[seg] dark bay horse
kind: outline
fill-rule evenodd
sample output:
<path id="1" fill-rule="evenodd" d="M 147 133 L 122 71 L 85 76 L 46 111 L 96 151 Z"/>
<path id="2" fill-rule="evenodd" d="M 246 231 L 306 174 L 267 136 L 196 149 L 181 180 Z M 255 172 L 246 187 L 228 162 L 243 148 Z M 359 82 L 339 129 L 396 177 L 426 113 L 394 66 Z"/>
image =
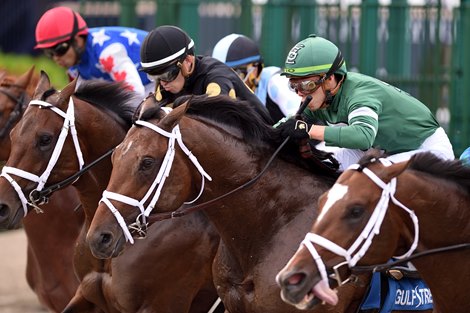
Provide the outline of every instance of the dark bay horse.
<path id="1" fill-rule="evenodd" d="M 74 246 L 84 220 L 83 212 L 77 209 L 79 202 L 76 192 L 71 187 L 60 191 L 52 197 L 48 203 L 41 206 L 43 213 L 39 214 L 31 213 L 26 215 L 22 220 L 23 226 L 27 239 L 27 254 L 26 277 L 28 284 L 37 296 L 39 301 L 44 307 L 53 312 L 61 312 L 73 296 L 78 286 L 79 282 L 73 271 L 73 262 Z M 10 140 L 9 133 L 12 128 L 20 119 L 32 96 L 38 79 L 33 68 L 18 77 L 7 76 L 0 81 L 0 162 L 6 161 L 10 153 Z M 0 208 L 0 223 L 2 227 L 15 228 L 19 226 L 21 219 L 12 223 L 5 218 L 4 213 Z"/>
<path id="2" fill-rule="evenodd" d="M 137 242 L 124 253 L 111 260 L 96 259 L 91 253 L 85 241 L 85 235 L 101 195 L 108 181 L 112 165 L 108 156 L 80 176 L 73 184 L 78 192 L 86 216 L 85 225 L 76 245 L 74 266 L 81 283 L 76 294 L 63 312 L 185 312 L 198 313 L 207 312 L 217 298 L 212 280 L 211 265 L 218 243 L 218 237 L 210 232 L 211 227 L 201 214 L 175 224 L 169 221 L 154 230 L 147 240 Z M 15 179 L 23 194 L 29 195 L 32 190 L 42 191 L 78 172 L 83 166 L 96 160 L 115 147 L 124 137 L 130 125 L 135 108 L 134 99 L 120 84 L 96 81 L 82 84 L 76 91 L 76 80 L 59 92 L 51 88 L 47 75 L 42 73 L 34 96 L 22 118 L 11 132 L 12 148 L 10 157 L 6 164 L 6 172 Z M 0 202 L 5 211 L 14 216 L 16 210 L 22 210 L 21 196 L 3 178 L 0 182 Z M 205 230 L 205 236 L 200 235 Z"/>
<path id="3" fill-rule="evenodd" d="M 86 237 L 92 250 L 103 257 L 110 257 L 121 252 L 130 232 L 126 225 L 162 218 L 161 214 L 175 211 L 187 202 L 204 203 L 223 195 L 248 182 L 263 170 L 279 143 L 278 132 L 261 121 L 247 103 L 223 96 L 208 98 L 194 95 L 189 102 L 181 105 L 160 120 L 157 108 L 145 110 L 113 154 L 113 169 L 110 180 Z M 290 155 L 288 151 L 298 151 L 293 146 L 282 152 L 282 157 L 275 158 L 261 177 L 254 184 L 202 207 L 222 238 L 213 267 L 214 279 L 218 292 L 228 312 L 233 313 L 291 313 L 302 311 L 283 302 L 280 297 L 280 290 L 275 281 L 275 276 L 295 251 L 317 214 L 316 199 L 333 184 L 336 177 L 309 171 L 298 165 L 304 163 L 298 155 Z M 311 312 L 356 312 L 367 289 L 369 276 L 365 275 L 355 282 L 342 286 L 339 291 L 341 301 L 336 307 L 329 305 L 318 305 L 312 309 L 313 304 L 309 303 L 303 308 Z M 176 216 L 185 212 L 183 207 L 177 211 Z"/>
<path id="4" fill-rule="evenodd" d="M 334 266 L 343 262 L 346 268 L 354 269 L 356 265 L 373 265 L 387 262 L 391 257 L 396 255 L 398 259 L 407 257 L 413 253 L 424 253 L 430 250 L 451 246 L 470 243 L 470 169 L 464 166 L 458 161 L 443 161 L 429 152 L 417 154 L 406 162 L 390 164 L 376 152 L 364 158 L 356 165 L 345 171 L 330 190 L 322 196 L 319 202 L 320 214 L 301 246 L 279 274 L 277 279 L 286 299 L 295 299 L 318 283 L 324 281 L 325 274 Z M 468 298 L 468 286 L 470 282 L 470 249 L 449 251 L 421 256 L 412 261 L 431 290 L 435 312 L 456 313 L 470 312 L 470 302 Z M 414 302 L 428 300 L 427 295 L 414 293 Z M 311 255 L 317 256 L 315 262 Z"/>

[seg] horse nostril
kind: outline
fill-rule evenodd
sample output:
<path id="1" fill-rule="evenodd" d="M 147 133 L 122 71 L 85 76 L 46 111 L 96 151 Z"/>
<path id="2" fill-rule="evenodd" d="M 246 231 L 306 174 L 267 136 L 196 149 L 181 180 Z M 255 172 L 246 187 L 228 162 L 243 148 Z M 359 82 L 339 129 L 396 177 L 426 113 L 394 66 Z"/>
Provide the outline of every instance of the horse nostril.
<path id="1" fill-rule="evenodd" d="M 101 244 L 107 245 L 108 244 L 112 242 L 112 235 L 109 233 L 105 233 L 101 234 Z"/>
<path id="2" fill-rule="evenodd" d="M 0 204 L 0 220 L 2 220 L 8 217 L 9 215 L 9 210 L 10 212 L 8 205 L 2 204 Z"/>
<path id="3" fill-rule="evenodd" d="M 300 273 L 298 273 L 291 275 L 286 281 L 286 283 L 289 285 L 297 285 L 302 282 L 305 277 L 305 275 Z"/>

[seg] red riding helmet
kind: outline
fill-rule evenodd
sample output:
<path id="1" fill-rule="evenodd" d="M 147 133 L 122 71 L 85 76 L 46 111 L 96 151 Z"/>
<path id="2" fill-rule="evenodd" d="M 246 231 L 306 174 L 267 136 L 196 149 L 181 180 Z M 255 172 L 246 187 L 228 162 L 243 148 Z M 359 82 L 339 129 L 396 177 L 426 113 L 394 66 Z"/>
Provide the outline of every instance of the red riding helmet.
<path id="1" fill-rule="evenodd" d="M 82 17 L 71 9 L 66 7 L 56 7 L 49 10 L 44 13 L 37 24 L 35 33 L 37 45 L 34 47 L 43 49 L 52 47 L 60 43 L 70 40 L 76 35 L 84 35 L 88 34 L 88 28 L 86 23 Z"/>

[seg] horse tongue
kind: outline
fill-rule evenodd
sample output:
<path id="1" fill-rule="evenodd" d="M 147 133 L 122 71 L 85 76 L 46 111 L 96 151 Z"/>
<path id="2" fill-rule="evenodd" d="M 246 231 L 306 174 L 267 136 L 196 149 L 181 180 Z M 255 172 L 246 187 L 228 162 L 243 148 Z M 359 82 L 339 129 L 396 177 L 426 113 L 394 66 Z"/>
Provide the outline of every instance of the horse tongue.
<path id="1" fill-rule="evenodd" d="M 314 286 L 312 291 L 314 295 L 323 301 L 331 305 L 336 305 L 338 302 L 338 297 L 335 291 L 330 288 L 329 289 L 328 283 L 323 280 L 322 280 Z"/>

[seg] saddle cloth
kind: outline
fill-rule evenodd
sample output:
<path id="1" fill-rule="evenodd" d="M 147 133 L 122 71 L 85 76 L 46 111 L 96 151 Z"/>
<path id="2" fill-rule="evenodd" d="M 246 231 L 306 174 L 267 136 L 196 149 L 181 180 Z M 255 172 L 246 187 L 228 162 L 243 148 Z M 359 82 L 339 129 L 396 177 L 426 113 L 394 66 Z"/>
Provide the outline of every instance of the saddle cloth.
<path id="1" fill-rule="evenodd" d="M 430 289 L 423 280 L 416 278 L 404 277 L 398 280 L 383 273 L 376 272 L 373 275 L 369 292 L 361 306 L 361 310 L 372 310 L 376 309 L 378 313 L 388 313 L 395 310 L 410 311 L 417 311 L 433 309 L 433 301 Z"/>

